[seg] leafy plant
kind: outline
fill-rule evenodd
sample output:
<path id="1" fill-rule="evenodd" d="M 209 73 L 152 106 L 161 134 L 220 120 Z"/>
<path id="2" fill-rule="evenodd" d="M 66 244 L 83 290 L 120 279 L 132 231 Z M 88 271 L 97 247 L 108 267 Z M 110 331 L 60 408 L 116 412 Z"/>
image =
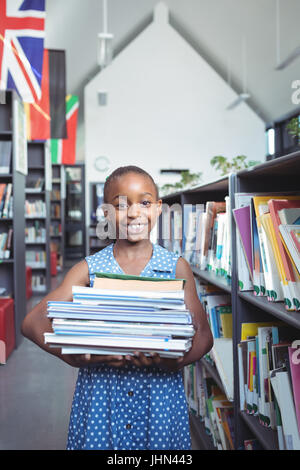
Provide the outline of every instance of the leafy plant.
<path id="1" fill-rule="evenodd" d="M 213 157 L 210 161 L 211 164 L 216 170 L 221 172 L 221 176 L 224 176 L 231 172 L 234 172 L 254 166 L 261 162 L 253 160 L 246 161 L 247 157 L 244 155 L 239 155 L 235 157 L 230 161 L 224 156 L 219 155 Z"/>
<path id="2" fill-rule="evenodd" d="M 160 188 L 161 192 L 165 195 L 169 194 L 173 192 L 180 191 L 181 189 L 185 189 L 189 187 L 199 183 L 201 181 L 202 177 L 202 172 L 196 173 L 192 173 L 188 170 L 181 172 L 181 180 L 175 183 L 171 184 L 168 183 L 164 185 Z"/>
<path id="3" fill-rule="evenodd" d="M 286 126 L 286 131 L 287 129 L 288 133 L 294 137 L 300 137 L 300 122 L 298 117 L 295 117 L 291 119 Z"/>

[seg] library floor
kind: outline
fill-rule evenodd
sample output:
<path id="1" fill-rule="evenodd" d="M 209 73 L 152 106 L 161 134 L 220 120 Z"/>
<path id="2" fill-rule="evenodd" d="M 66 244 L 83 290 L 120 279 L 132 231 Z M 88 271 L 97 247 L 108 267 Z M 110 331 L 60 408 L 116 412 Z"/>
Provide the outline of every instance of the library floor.
<path id="1" fill-rule="evenodd" d="M 77 369 L 71 367 L 40 349 L 36 345 L 24 338 L 20 345 L 9 358 L 6 365 L 0 367 L 0 450 L 65 450 L 70 409 L 75 384 L 77 376 Z M 28 300 L 27 312 L 41 299 L 37 295 Z M 62 281 L 63 273 L 52 279 L 51 291 Z M 193 449 L 196 449 L 195 441 L 192 434 Z"/>

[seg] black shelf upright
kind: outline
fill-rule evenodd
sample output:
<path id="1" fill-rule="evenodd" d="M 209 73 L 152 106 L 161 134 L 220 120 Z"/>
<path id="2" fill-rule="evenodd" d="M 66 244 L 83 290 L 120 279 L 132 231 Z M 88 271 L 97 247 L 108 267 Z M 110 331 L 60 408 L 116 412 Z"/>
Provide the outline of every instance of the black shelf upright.
<path id="1" fill-rule="evenodd" d="M 9 217 L 0 217 L 0 232 L 7 232 L 11 227 L 13 230 L 12 243 L 12 247 L 9 259 L 0 259 L 0 286 L 6 288 L 7 294 L 11 295 L 14 301 L 15 326 L 16 338 L 16 347 L 20 344 L 22 338 L 20 328 L 23 320 L 26 314 L 25 245 L 24 235 L 25 227 L 24 207 L 25 201 L 25 174 L 19 171 L 19 162 L 22 156 L 20 145 L 24 144 L 23 149 L 25 145 L 21 135 L 22 124 L 19 119 L 22 108 L 22 104 L 17 94 L 11 90 L 1 93 L 0 114 L 0 141 L 8 141 L 12 143 L 11 165 L 8 172 L 0 175 L 0 183 L 12 184 L 12 211 Z"/>

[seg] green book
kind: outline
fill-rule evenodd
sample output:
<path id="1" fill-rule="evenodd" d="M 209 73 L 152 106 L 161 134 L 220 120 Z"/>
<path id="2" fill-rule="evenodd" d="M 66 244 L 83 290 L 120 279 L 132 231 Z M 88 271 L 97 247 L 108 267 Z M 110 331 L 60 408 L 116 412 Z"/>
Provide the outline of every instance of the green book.
<path id="1" fill-rule="evenodd" d="M 107 278 L 116 279 L 127 280 L 148 281 L 152 281 L 156 282 L 165 281 L 183 281 L 183 285 L 186 281 L 185 279 L 171 278 L 157 278 L 141 276 L 123 274 L 107 273 L 99 272 L 95 272 L 95 276 L 99 278 Z"/>

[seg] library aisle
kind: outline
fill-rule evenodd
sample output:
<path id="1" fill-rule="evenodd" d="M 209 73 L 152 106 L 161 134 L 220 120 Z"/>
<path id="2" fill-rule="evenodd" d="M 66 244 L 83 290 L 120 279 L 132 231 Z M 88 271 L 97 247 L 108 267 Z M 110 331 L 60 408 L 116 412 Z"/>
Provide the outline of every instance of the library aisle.
<path id="1" fill-rule="evenodd" d="M 19 347 L 13 352 L 6 365 L 0 367 L 0 394 L 1 398 L 0 407 L 0 450 L 61 450 L 65 449 L 70 408 L 75 383 L 77 376 L 77 369 L 72 368 L 50 355 L 28 340 L 23 338 Z M 27 310 L 31 309 L 42 297 L 34 296 L 27 302 Z M 51 280 L 51 289 L 55 288 L 64 274 L 63 272 Z"/>

